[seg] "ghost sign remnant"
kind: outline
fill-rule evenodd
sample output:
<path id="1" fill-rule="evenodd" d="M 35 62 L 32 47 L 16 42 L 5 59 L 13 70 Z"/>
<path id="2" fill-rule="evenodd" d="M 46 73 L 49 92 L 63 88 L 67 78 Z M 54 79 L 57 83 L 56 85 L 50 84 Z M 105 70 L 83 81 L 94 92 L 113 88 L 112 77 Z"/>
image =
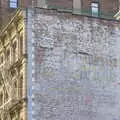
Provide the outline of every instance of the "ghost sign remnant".
<path id="1" fill-rule="evenodd" d="M 34 88 L 33 93 L 34 98 L 33 99 L 34 107 L 33 105 L 34 115 L 35 120 L 98 120 L 120 120 L 120 116 L 119 112 L 120 108 L 120 88 L 119 81 L 120 75 L 119 64 L 119 59 L 120 57 L 118 53 L 120 46 L 118 45 L 119 39 L 118 34 L 111 35 L 112 29 L 115 29 L 113 25 L 110 30 L 110 26 L 104 25 L 101 22 L 94 19 L 87 18 L 83 18 L 79 20 L 76 18 L 68 18 L 61 15 L 62 17 L 55 15 L 47 15 L 47 13 L 43 14 L 39 14 L 36 12 L 34 19 L 36 27 L 33 27 L 35 36 L 35 45 L 34 43 L 35 51 L 35 80 L 33 83 Z M 84 52 L 78 52 L 82 50 Z M 82 54 L 87 53 L 89 54 Z"/>

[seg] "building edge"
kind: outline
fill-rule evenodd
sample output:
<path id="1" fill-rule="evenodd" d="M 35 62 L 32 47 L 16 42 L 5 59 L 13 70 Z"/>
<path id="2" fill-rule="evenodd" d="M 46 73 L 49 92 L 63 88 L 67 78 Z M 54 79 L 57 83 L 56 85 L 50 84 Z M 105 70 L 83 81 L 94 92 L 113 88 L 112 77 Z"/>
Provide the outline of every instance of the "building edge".
<path id="1" fill-rule="evenodd" d="M 26 27 L 26 37 L 27 47 L 26 51 L 27 49 L 28 58 L 27 73 L 28 77 L 27 75 L 27 90 L 28 104 L 27 102 L 28 106 L 27 111 L 27 116 L 28 120 L 32 120 L 32 81 L 34 78 L 33 73 L 32 75 L 33 71 L 33 66 L 34 68 L 33 63 L 34 61 L 32 57 L 33 53 L 33 49 L 34 49 L 32 45 L 33 44 L 32 41 L 32 37 L 33 39 L 32 34 L 32 12 L 33 12 L 31 8 L 28 8 L 24 10 L 26 17 L 26 23 L 25 21 Z"/>

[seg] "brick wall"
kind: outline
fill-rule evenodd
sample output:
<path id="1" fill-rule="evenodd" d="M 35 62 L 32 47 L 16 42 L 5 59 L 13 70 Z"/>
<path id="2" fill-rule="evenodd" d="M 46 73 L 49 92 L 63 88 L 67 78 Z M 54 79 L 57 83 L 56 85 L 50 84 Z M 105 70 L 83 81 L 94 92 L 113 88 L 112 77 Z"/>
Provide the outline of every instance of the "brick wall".
<path id="1" fill-rule="evenodd" d="M 118 12 L 119 8 L 119 0 L 101 0 L 100 3 L 100 10 L 103 12 L 101 13 L 106 15 L 109 14 L 107 15 L 112 14 L 114 15 Z"/>
<path id="2" fill-rule="evenodd" d="M 99 0 L 100 10 L 100 17 L 114 19 L 113 17 L 118 10 L 119 6 L 119 0 Z M 45 0 L 49 8 L 59 8 L 57 9 L 61 8 L 66 10 L 67 9 L 73 9 L 73 0 L 58 0 L 60 1 L 56 0 Z M 81 0 L 82 10 L 82 14 L 89 15 L 91 15 L 91 2 L 96 1 L 94 0 Z M 33 0 L 34 2 L 38 0 Z M 41 7 L 39 4 L 38 6 L 36 5 L 38 7 L 40 6 Z M 81 14 L 81 9 L 80 12 Z"/>
<path id="3" fill-rule="evenodd" d="M 101 6 L 100 4 L 101 8 L 100 9 L 105 12 L 109 13 L 110 12 L 116 13 L 118 11 L 119 5 L 119 0 L 113 0 L 115 1 L 111 0 L 101 0 L 100 2 Z"/>
<path id="4" fill-rule="evenodd" d="M 84 10 L 90 10 L 90 5 L 91 1 L 89 0 L 82 0 L 82 6 Z"/>
<path id="5" fill-rule="evenodd" d="M 16 10 L 17 9 L 13 9 L 9 7 L 9 0 L 0 0 L 1 3 L 0 8 L 0 13 L 1 11 L 0 17 L 1 23 L 0 23 L 4 28 L 4 24 L 5 26 L 9 20 L 10 21 L 11 18 Z M 32 4 L 32 0 L 18 0 L 18 6 L 21 8 L 31 8 Z"/>
<path id="6" fill-rule="evenodd" d="M 4 1 L 5 0 L 1 0 L 1 8 L 0 6 L 1 16 L 0 14 L 1 23 L 2 27 L 4 23 L 5 25 L 8 20 L 10 15 L 10 13 L 11 15 L 14 10 L 9 9 L 8 5 L 9 7 L 8 0 Z M 1 27 L 1 26 L 0 25 L 0 27 Z"/>
<path id="7" fill-rule="evenodd" d="M 54 7 L 61 8 L 72 9 L 73 5 L 73 0 L 47 0 L 48 7 L 49 6 L 53 6 Z"/>
<path id="8" fill-rule="evenodd" d="M 32 0 L 19 0 L 19 6 L 23 8 L 31 8 L 32 6 Z"/>
<path id="9" fill-rule="evenodd" d="M 44 10 L 36 9 L 33 15 L 33 24 L 32 28 L 33 34 L 33 48 L 35 49 L 33 54 L 35 55 L 33 62 L 34 67 L 33 82 L 32 81 L 33 89 L 33 100 L 32 98 L 33 106 L 32 108 L 33 112 L 33 118 L 37 120 L 43 119 L 46 120 L 110 120 L 119 120 L 120 117 L 119 113 L 120 97 L 119 85 L 120 71 L 119 67 L 120 63 L 120 43 L 119 39 L 120 37 L 120 26 L 118 22 L 85 17 L 81 16 L 77 16 L 65 13 L 58 13 L 52 10 Z"/>
<path id="10" fill-rule="evenodd" d="M 110 17 L 112 18 L 118 11 L 119 9 L 119 0 L 99 0 L 100 5 L 99 3 L 100 9 L 100 17 L 107 17 L 105 18 Z M 83 9 L 84 11 L 89 13 L 90 15 L 91 13 L 91 6 L 92 0 L 83 0 L 82 3 Z"/>

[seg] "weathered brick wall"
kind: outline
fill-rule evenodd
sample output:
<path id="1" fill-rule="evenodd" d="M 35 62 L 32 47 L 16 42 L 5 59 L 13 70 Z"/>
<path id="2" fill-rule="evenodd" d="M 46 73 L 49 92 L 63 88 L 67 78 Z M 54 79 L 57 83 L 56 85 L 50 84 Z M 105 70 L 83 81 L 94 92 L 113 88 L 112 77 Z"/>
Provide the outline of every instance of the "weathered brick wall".
<path id="1" fill-rule="evenodd" d="M 18 0 L 18 4 L 21 9 L 21 7 L 24 8 L 31 8 L 32 6 L 32 0 Z"/>
<path id="2" fill-rule="evenodd" d="M 118 12 L 119 8 L 119 0 L 99 0 L 99 7 L 100 13 L 100 17 L 106 17 L 106 18 L 111 16 L 112 17 L 113 16 Z M 91 13 L 91 3 L 96 0 L 91 1 L 93 0 L 83 0 L 82 3 L 83 11 L 88 12 L 90 15 Z"/>
<path id="3" fill-rule="evenodd" d="M 35 55 L 34 63 L 35 67 L 34 81 L 32 82 L 33 88 L 33 101 L 33 118 L 36 120 L 120 120 L 120 116 L 119 112 L 120 108 L 120 85 L 119 87 L 120 79 L 120 61 L 119 63 L 120 55 L 120 25 L 112 21 L 107 21 L 93 18 L 89 18 L 80 16 L 72 16 L 71 14 L 57 13 L 55 11 L 41 10 L 36 9 L 33 16 L 33 39 L 34 43 L 33 46 L 35 49 L 34 55 Z"/>
<path id="4" fill-rule="evenodd" d="M 101 10 L 106 12 L 110 12 L 115 13 L 118 11 L 119 5 L 119 0 L 113 0 L 115 1 L 111 0 L 101 0 L 100 2 L 101 6 Z"/>
<path id="5" fill-rule="evenodd" d="M 91 10 L 91 2 L 93 1 L 87 0 L 82 0 L 82 8 L 85 10 Z"/>
<path id="6" fill-rule="evenodd" d="M 98 0 L 99 3 L 99 16 L 103 18 L 116 19 L 113 16 L 118 12 L 119 8 L 119 0 Z M 74 0 L 44 0 L 48 7 L 49 8 L 60 9 L 64 10 L 63 9 L 66 11 L 67 10 L 73 10 L 73 6 Z M 90 15 L 91 17 L 91 3 L 97 1 L 97 0 L 81 0 L 81 5 L 82 9 L 80 7 L 80 12 L 77 7 L 77 11 L 79 14 L 79 12 L 84 15 Z M 33 3 L 36 3 L 34 6 L 35 6 L 43 8 L 41 7 L 43 6 L 39 5 L 40 4 L 42 4 L 42 0 L 41 1 L 39 0 L 33 0 Z M 36 4 L 38 3 L 35 1 L 39 1 L 39 3 L 37 6 Z M 75 13 L 74 10 L 73 12 Z M 79 1 L 80 1 L 80 0 L 77 0 Z"/>
<path id="7" fill-rule="evenodd" d="M 70 9 L 74 8 L 72 7 L 73 5 L 73 0 L 46 0 L 48 5 L 48 6 L 52 6 L 58 8 Z"/>
<path id="8" fill-rule="evenodd" d="M 101 13 L 107 16 L 107 14 L 109 15 L 112 14 L 110 15 L 114 14 L 113 15 L 117 13 L 119 9 L 119 3 L 120 5 L 119 0 L 101 0 L 100 3 L 100 10 L 103 12 Z"/>

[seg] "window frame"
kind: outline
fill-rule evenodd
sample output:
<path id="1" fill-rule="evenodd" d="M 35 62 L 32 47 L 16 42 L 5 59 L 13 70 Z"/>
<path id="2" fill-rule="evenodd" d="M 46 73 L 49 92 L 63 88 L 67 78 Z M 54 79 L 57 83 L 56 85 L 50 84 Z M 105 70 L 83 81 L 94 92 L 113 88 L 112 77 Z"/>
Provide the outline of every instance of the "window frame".
<path id="1" fill-rule="evenodd" d="M 23 54 L 23 47 L 24 39 L 23 32 L 20 32 L 19 36 L 20 34 L 19 39 L 20 49 L 19 53 L 20 51 L 20 58 Z"/>
<path id="2" fill-rule="evenodd" d="M 10 62 L 10 49 L 9 47 L 6 51 L 6 61 L 9 62 Z"/>
<path id="3" fill-rule="evenodd" d="M 18 7 L 18 0 L 9 0 L 9 7 L 14 9 Z"/>
<path id="4" fill-rule="evenodd" d="M 100 14 L 100 6 L 99 6 L 99 2 L 94 1 L 91 3 L 91 14 L 93 17 L 99 17 L 99 14 Z M 95 9 L 93 10 L 93 9 Z M 95 6 L 96 5 L 96 6 Z M 95 11 L 94 11 L 95 10 Z"/>
<path id="5" fill-rule="evenodd" d="M 17 46 L 17 40 L 15 39 L 12 44 L 12 60 L 14 64 L 17 60 L 17 53 L 18 55 Z"/>

